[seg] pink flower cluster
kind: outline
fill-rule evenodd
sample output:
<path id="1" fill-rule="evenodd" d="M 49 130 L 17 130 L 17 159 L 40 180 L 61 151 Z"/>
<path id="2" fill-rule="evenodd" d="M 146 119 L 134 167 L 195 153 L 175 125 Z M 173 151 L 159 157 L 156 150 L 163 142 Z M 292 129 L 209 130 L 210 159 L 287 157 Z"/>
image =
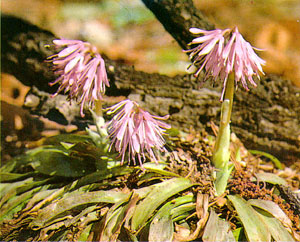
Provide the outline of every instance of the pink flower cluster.
<path id="1" fill-rule="evenodd" d="M 59 76 L 51 85 L 59 83 L 60 85 L 54 96 L 64 90 L 64 94 L 68 92 L 68 98 L 77 100 L 81 105 L 81 115 L 84 116 L 83 111 L 85 103 L 93 107 L 95 100 L 101 100 L 106 88 L 104 87 L 109 86 L 104 61 L 98 53 L 95 47 L 88 43 L 77 40 L 54 40 L 53 43 L 59 47 L 66 47 L 58 53 L 48 58 L 53 64 L 55 72 Z M 128 158 L 133 160 L 135 165 L 137 157 L 141 166 L 142 166 L 146 153 L 153 159 L 157 161 L 155 150 L 166 151 L 164 147 L 165 141 L 163 137 L 164 132 L 171 127 L 161 120 L 166 120 L 168 116 L 163 117 L 153 116 L 147 112 L 141 109 L 137 103 L 129 100 L 125 100 L 107 109 L 108 114 L 116 113 L 112 120 L 106 125 L 111 141 L 110 150 L 114 146 L 116 151 L 119 152 L 123 163 L 125 158 L 125 154 L 128 153 Z"/>
<path id="2" fill-rule="evenodd" d="M 154 116 L 143 110 L 139 106 L 136 102 L 129 100 L 125 100 L 107 109 L 107 114 L 111 114 L 116 113 L 112 120 L 108 124 L 108 131 L 111 141 L 110 150 L 114 144 L 114 146 L 116 151 L 118 151 L 122 157 L 122 164 L 124 161 L 125 155 L 128 151 L 128 158 L 133 160 L 136 165 L 136 156 L 141 166 L 142 166 L 146 153 L 154 160 L 157 162 L 157 159 L 153 149 L 156 149 L 162 151 L 167 151 L 164 147 L 165 141 L 162 135 L 165 133 L 166 129 L 170 129 L 170 126 L 162 121 L 167 119 L 169 115 L 162 117 Z"/>
<path id="3" fill-rule="evenodd" d="M 194 39 L 190 44 L 198 44 L 197 46 L 184 52 L 190 52 L 190 59 L 192 59 L 195 66 L 200 66 L 195 75 L 196 77 L 205 67 L 206 73 L 205 79 L 211 77 L 215 80 L 219 78 L 224 82 L 224 87 L 225 87 L 227 79 L 230 73 L 234 71 L 236 83 L 240 81 L 245 89 L 249 91 L 247 84 L 247 79 L 253 86 L 257 86 L 252 76 L 259 78 L 259 71 L 264 75 L 261 65 L 265 65 L 265 61 L 258 57 L 254 51 L 252 46 L 242 37 L 237 28 L 233 30 L 228 29 L 222 30 L 219 29 L 208 31 L 196 28 L 191 28 L 190 31 L 194 34 L 202 34 L 203 36 Z"/>
<path id="4" fill-rule="evenodd" d="M 89 43 L 78 40 L 54 40 L 53 42 L 56 46 L 65 48 L 55 55 L 49 57 L 48 59 L 53 63 L 55 72 L 59 76 L 51 85 L 58 83 L 60 83 L 60 86 L 54 96 L 64 90 L 64 94 L 68 92 L 68 96 L 70 100 L 74 99 L 78 101 L 81 105 L 80 111 L 82 116 L 84 116 L 83 109 L 86 102 L 90 107 L 94 107 L 94 101 L 103 99 L 102 95 L 105 93 L 105 86 L 109 86 L 109 82 L 108 80 L 104 61 L 101 56 L 97 53 L 97 49 Z"/>

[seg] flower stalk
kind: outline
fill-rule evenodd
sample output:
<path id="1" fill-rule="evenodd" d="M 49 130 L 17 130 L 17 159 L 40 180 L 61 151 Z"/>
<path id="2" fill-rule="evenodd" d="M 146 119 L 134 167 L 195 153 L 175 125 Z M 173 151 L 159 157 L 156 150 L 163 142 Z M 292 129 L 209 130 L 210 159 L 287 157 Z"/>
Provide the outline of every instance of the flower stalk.
<path id="1" fill-rule="evenodd" d="M 214 148 L 212 159 L 213 164 L 216 168 L 221 169 L 226 166 L 229 160 L 230 154 L 229 148 L 230 146 L 230 124 L 232 108 L 234 92 L 234 79 L 231 75 L 226 82 L 225 90 L 224 99 L 221 106 L 221 118 L 220 122 L 219 131 Z"/>
<path id="2" fill-rule="evenodd" d="M 95 100 L 94 103 L 95 103 L 94 110 L 96 115 L 99 116 L 103 116 L 102 105 L 102 100 Z"/>
<path id="3" fill-rule="evenodd" d="M 247 82 L 256 87 L 253 77 L 259 78 L 260 73 L 264 74 L 261 65 L 265 65 L 265 61 L 258 57 L 254 51 L 255 48 L 250 45 L 242 36 L 239 32 L 237 28 L 221 30 L 219 29 L 209 31 L 196 28 L 191 28 L 190 33 L 203 35 L 194 39 L 190 44 L 193 45 L 197 44 L 197 46 L 185 51 L 189 53 L 194 65 L 199 67 L 194 75 L 197 77 L 203 69 L 206 73 L 205 80 L 212 78 L 215 82 L 219 78 L 223 83 L 223 88 L 221 96 L 222 105 L 221 106 L 221 118 L 219 130 L 213 152 L 212 161 L 217 170 L 215 185 L 217 196 L 225 192 L 228 180 L 234 164 L 229 164 L 230 154 L 230 124 L 235 84 L 241 83 L 244 88 L 248 91 L 249 90 Z"/>
<path id="4" fill-rule="evenodd" d="M 233 164 L 229 164 L 230 154 L 230 124 L 232 108 L 234 92 L 234 79 L 232 75 L 230 75 L 226 83 L 224 94 L 224 99 L 221 106 L 221 117 L 219 129 L 219 132 L 217 136 L 216 141 L 213 152 L 212 162 L 217 169 L 216 176 L 215 185 L 216 195 L 221 195 L 225 192 L 228 180 L 233 169 Z"/>

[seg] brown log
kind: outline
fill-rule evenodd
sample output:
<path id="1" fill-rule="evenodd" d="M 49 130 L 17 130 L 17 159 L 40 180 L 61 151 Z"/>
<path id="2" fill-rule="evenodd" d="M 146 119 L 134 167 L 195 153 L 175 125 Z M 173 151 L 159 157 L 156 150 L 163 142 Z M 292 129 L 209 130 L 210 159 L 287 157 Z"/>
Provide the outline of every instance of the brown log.
<path id="1" fill-rule="evenodd" d="M 205 83 L 204 88 L 198 89 L 199 83 L 192 75 L 180 75 L 172 77 L 155 73 L 151 74 L 136 70 L 131 66 L 125 65 L 105 58 L 110 82 L 112 86 L 107 92 L 107 96 L 124 96 L 137 100 L 149 111 L 158 115 L 170 114 L 170 122 L 173 126 L 182 130 L 188 130 L 191 126 L 195 129 L 204 128 L 211 132 L 209 124 L 212 121 L 218 123 L 220 111 L 220 87 L 211 87 L 210 83 Z M 300 157 L 300 90 L 293 86 L 290 82 L 273 75 L 268 75 L 262 79 L 257 88 L 247 92 L 240 89 L 236 92 L 232 118 L 232 129 L 245 144 L 247 148 L 262 150 L 277 156 L 284 161 Z M 84 119 L 79 117 L 78 106 L 69 110 L 64 97 L 59 102 L 48 98 L 48 92 L 53 92 L 53 88 L 49 87 L 48 82 L 53 81 L 55 77 L 49 68 L 48 64 L 43 61 L 47 56 L 54 53 L 53 47 L 46 48 L 44 44 L 49 44 L 55 38 L 53 34 L 14 17 L 2 16 L 2 71 L 15 75 L 19 80 L 28 85 L 37 87 L 45 93 L 33 89 L 31 99 L 35 95 L 38 100 L 38 105 L 30 107 L 33 112 L 45 115 L 62 123 L 81 123 L 90 119 L 89 115 Z M 191 37 L 182 39 L 181 46 L 188 42 Z M 178 14 L 187 14 L 179 11 Z M 152 1 L 156 3 L 165 1 Z M 199 17 L 199 21 L 204 20 Z"/>

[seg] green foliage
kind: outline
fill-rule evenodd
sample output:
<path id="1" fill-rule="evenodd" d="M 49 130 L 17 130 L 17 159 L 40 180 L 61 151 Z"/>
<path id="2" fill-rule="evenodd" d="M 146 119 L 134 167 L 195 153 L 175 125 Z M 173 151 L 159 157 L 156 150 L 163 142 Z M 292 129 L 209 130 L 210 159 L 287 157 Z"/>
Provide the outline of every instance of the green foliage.
<path id="1" fill-rule="evenodd" d="M 216 195 L 218 196 L 222 195 L 225 191 L 227 186 L 227 183 L 231 173 L 234 167 L 234 165 L 232 164 L 226 164 L 222 169 L 217 171 L 216 174 L 215 187 L 216 191 Z"/>
<path id="2" fill-rule="evenodd" d="M 137 206 L 132 218 L 132 225 L 131 227 L 133 231 L 135 231 L 143 227 L 148 219 L 158 207 L 170 197 L 192 186 L 191 182 L 187 179 L 183 178 L 173 178 L 157 185 L 139 205 Z"/>
<path id="3" fill-rule="evenodd" d="M 227 206 L 237 212 L 237 218 L 242 222 L 236 224 L 236 229 L 232 231 L 228 222 L 224 217 L 220 217 L 214 210 L 201 202 L 195 194 L 202 194 L 203 185 L 192 182 L 192 179 L 182 177 L 168 169 L 168 164 L 164 159 L 160 164 L 150 163 L 145 163 L 143 169 L 136 167 L 121 166 L 115 154 L 107 153 L 107 141 L 104 136 L 89 130 L 90 136 L 70 135 L 60 135 L 46 139 L 40 147 L 28 151 L 24 154 L 10 161 L 0 169 L 1 182 L 0 187 L 1 194 L 0 201 L 0 226 L 4 228 L 0 233 L 0 240 L 30 240 L 69 241 L 139 241 L 143 240 L 154 241 L 170 241 L 180 236 L 185 240 L 191 240 L 200 238 L 204 241 L 226 241 L 245 240 L 245 236 L 251 241 L 263 240 L 268 241 L 271 237 L 277 240 L 287 240 L 292 241 L 291 229 L 292 223 L 282 210 L 276 204 L 269 201 L 253 200 L 246 201 L 237 195 L 227 197 L 235 207 Z M 179 225 L 190 231 L 190 235 L 181 235 L 174 231 Z M 281 183 L 273 177 L 272 179 L 264 179 L 265 182 Z M 193 224 L 198 224 L 197 220 L 202 222 L 194 232 Z"/>
<path id="4" fill-rule="evenodd" d="M 232 195 L 228 196 L 229 199 L 233 204 L 245 229 L 246 235 L 249 241 L 270 241 L 271 239 L 271 235 L 268 230 L 266 226 L 261 219 L 252 206 L 250 205 L 243 199 L 239 196 L 230 196 Z"/>
<path id="5" fill-rule="evenodd" d="M 295 241 L 291 235 L 288 231 L 284 226 L 291 228 L 292 224 L 290 220 L 285 213 L 281 210 L 279 206 L 273 202 L 264 200 L 254 199 L 246 201 L 237 195 L 233 196 L 229 195 L 228 198 L 232 203 L 237 212 L 238 216 L 242 223 L 245 230 L 245 233 L 249 241 L 271 241 L 271 237 L 272 238 L 277 241 Z"/>
<path id="6" fill-rule="evenodd" d="M 286 181 L 282 178 L 275 174 L 271 173 L 261 172 L 263 173 L 260 173 L 256 174 L 256 180 L 269 183 L 272 184 L 284 185 L 286 186 L 288 185 Z"/>
<path id="7" fill-rule="evenodd" d="M 282 166 L 281 162 L 274 156 L 268 153 L 262 151 L 254 150 L 248 150 L 251 154 L 264 156 L 265 157 L 270 159 L 275 165 L 278 169 L 283 169 Z"/>
<path id="8" fill-rule="evenodd" d="M 230 224 L 226 221 L 223 220 L 219 218 L 217 214 L 212 210 L 210 213 L 210 216 L 204 231 L 203 238 L 202 236 L 203 241 L 221 241 L 236 241 L 234 238 L 232 231 L 230 229 Z"/>

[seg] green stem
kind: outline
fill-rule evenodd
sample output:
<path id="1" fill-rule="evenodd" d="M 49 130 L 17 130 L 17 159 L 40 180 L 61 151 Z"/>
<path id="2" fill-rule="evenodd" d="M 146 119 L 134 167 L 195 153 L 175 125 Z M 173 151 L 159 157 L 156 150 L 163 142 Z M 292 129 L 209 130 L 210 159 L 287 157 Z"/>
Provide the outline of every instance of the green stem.
<path id="1" fill-rule="evenodd" d="M 225 86 L 225 90 L 224 99 L 221 108 L 221 118 L 219 130 L 216 141 L 213 153 L 212 161 L 214 165 L 217 169 L 216 174 L 215 187 L 217 196 L 221 195 L 225 192 L 230 174 L 234 166 L 233 163 L 229 165 L 230 151 L 230 123 L 232 107 L 233 102 L 234 90 L 234 78 L 230 75 Z"/>
<path id="2" fill-rule="evenodd" d="M 230 75 L 229 77 L 226 84 L 225 89 L 224 99 L 221 108 L 221 118 L 219 130 L 216 141 L 213 153 L 212 161 L 215 167 L 221 169 L 226 166 L 229 160 L 230 154 L 229 148 L 230 146 L 230 123 L 232 107 L 234 92 L 234 78 Z"/>
<path id="3" fill-rule="evenodd" d="M 94 110 L 97 116 L 102 116 L 102 101 L 100 100 L 95 100 L 95 105 Z"/>

